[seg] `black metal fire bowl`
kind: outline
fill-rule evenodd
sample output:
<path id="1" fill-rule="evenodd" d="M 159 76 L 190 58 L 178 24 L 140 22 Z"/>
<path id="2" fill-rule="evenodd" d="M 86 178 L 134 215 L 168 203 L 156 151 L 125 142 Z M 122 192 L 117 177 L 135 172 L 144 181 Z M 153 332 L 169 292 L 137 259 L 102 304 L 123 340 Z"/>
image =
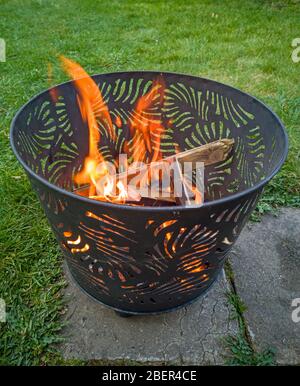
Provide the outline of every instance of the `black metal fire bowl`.
<path id="1" fill-rule="evenodd" d="M 205 203 L 201 206 L 139 207 L 96 201 L 71 193 L 76 187 L 73 182 L 73 176 L 79 170 L 88 151 L 88 128 L 81 116 L 76 100 L 77 93 L 71 81 L 55 87 L 56 102 L 53 102 L 53 89 L 39 94 L 22 107 L 13 120 L 11 128 L 11 143 L 14 153 L 25 170 L 39 198 L 75 280 L 84 291 L 100 302 L 122 313 L 143 314 L 163 312 L 185 305 L 198 297 L 214 282 L 223 265 L 225 260 L 258 200 L 265 185 L 279 170 L 287 156 L 288 144 L 286 132 L 278 117 L 266 106 L 255 98 L 236 89 L 210 80 L 180 74 L 162 73 L 166 88 L 164 98 L 164 105 L 160 112 L 162 121 L 173 121 L 172 126 L 162 140 L 161 146 L 164 156 L 173 155 L 175 142 L 183 151 L 221 138 L 234 138 L 235 144 L 233 154 L 225 161 L 205 168 Z M 126 135 L 126 124 L 138 98 L 147 92 L 158 73 L 152 72 L 125 72 L 97 75 L 93 77 L 100 89 L 112 116 L 121 118 L 122 126 L 117 129 L 117 142 L 112 144 L 100 122 L 101 140 L 100 147 L 109 158 L 112 152 L 117 152 Z"/>

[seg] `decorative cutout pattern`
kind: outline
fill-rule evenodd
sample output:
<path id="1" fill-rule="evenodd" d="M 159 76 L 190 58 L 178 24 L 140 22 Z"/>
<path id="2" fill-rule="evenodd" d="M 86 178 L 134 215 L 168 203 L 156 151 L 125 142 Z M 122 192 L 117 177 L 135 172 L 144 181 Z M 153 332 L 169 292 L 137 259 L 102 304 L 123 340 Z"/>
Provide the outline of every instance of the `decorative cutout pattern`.
<path id="1" fill-rule="evenodd" d="M 223 203 L 215 203 L 202 207 L 185 209 L 155 208 L 153 212 L 142 210 L 138 207 L 120 208 L 82 200 L 79 196 L 70 196 L 54 189 L 39 180 L 33 174 L 30 178 L 56 235 L 74 278 L 84 290 L 103 303 L 124 311 L 139 312 L 157 312 L 179 306 L 199 296 L 215 279 L 223 264 L 225 258 L 255 206 L 261 192 L 261 188 L 249 192 L 241 197 L 234 197 Z M 281 159 L 285 144 L 280 124 L 273 114 L 251 97 L 229 87 L 198 78 L 171 74 L 164 74 L 166 86 L 163 107 L 152 106 L 151 115 L 162 121 L 165 129 L 162 139 L 162 151 L 165 156 L 173 154 L 175 147 L 185 150 L 217 139 L 234 137 L 235 147 L 233 155 L 224 162 L 207 167 L 205 175 L 206 201 L 211 201 L 228 196 L 254 186 L 273 171 Z M 33 172 L 53 184 L 70 191 L 74 189 L 73 180 L 74 174 L 78 172 L 88 151 L 87 128 L 83 122 L 76 101 L 76 92 L 70 82 L 57 88 L 58 99 L 54 103 L 49 92 L 36 98 L 19 113 L 13 129 L 13 141 L 19 155 Z M 128 122 L 136 117 L 135 105 L 138 98 L 148 92 L 157 73 L 121 73 L 95 76 L 95 79 L 109 108 L 117 135 L 116 143 L 111 142 L 105 122 L 98 121 L 101 137 L 100 149 L 108 160 L 113 160 L 128 139 Z M 100 110 L 104 107 L 97 104 L 96 108 Z"/>
<path id="2" fill-rule="evenodd" d="M 166 213 L 163 209 L 156 213 L 140 212 L 138 208 L 130 211 L 115 211 L 90 204 L 78 203 L 76 199 L 69 200 L 63 209 L 54 212 L 53 207 L 59 207 L 58 202 L 66 200 L 57 193 L 45 192 L 43 187 L 36 180 L 33 184 L 38 191 L 44 208 L 66 257 L 71 271 L 77 282 L 94 297 L 104 303 L 119 309 L 135 312 L 157 312 L 180 305 L 202 293 L 215 279 L 222 266 L 224 259 L 234 243 L 248 217 L 256 205 L 260 191 L 229 203 L 225 206 L 217 206 L 212 210 L 201 211 L 201 215 L 195 216 L 193 211 L 184 214 L 179 211 Z M 48 204 L 50 199 L 52 205 Z"/>
<path id="3" fill-rule="evenodd" d="M 165 130 L 161 139 L 161 150 L 164 156 L 173 154 L 176 147 L 185 150 L 222 138 L 234 137 L 236 141 L 233 156 L 224 162 L 206 167 L 206 201 L 214 200 L 253 186 L 265 177 L 276 165 L 279 147 L 280 133 L 275 131 L 271 137 L 269 133 L 270 116 L 261 121 L 261 106 L 253 103 L 250 97 L 226 87 L 213 82 L 203 81 L 190 77 L 181 76 L 174 79 L 174 75 L 164 74 L 164 79 L 166 86 L 162 107 L 158 95 L 156 104 L 151 107 L 151 116 L 162 122 Z M 36 99 L 33 104 L 22 112 L 17 128 L 14 132 L 14 139 L 18 152 L 32 170 L 52 183 L 68 190 L 74 189 L 73 177 L 82 164 L 82 160 L 87 153 L 87 128 L 81 118 L 76 101 L 76 93 L 70 83 L 57 88 L 58 99 L 54 103 L 49 92 Z M 126 140 L 130 149 L 129 126 L 133 119 L 139 118 L 135 108 L 137 99 L 149 91 L 156 74 L 146 73 L 136 73 L 134 74 L 113 74 L 94 77 L 102 93 L 104 102 L 108 105 L 117 135 L 115 143 L 111 140 L 106 122 L 98 120 L 101 137 L 100 148 L 105 158 L 113 162 L 117 154 L 121 152 Z M 104 105 L 96 102 L 95 109 L 100 112 Z"/>

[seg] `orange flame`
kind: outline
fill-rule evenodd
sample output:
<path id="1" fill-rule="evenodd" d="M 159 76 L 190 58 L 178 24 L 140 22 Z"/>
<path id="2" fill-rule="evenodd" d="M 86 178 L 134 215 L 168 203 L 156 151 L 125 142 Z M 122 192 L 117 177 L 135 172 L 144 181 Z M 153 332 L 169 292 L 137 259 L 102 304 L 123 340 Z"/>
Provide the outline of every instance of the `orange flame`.
<path id="1" fill-rule="evenodd" d="M 151 89 L 145 95 L 140 97 L 137 102 L 134 111 L 133 116 L 129 123 L 132 138 L 132 142 L 130 147 L 132 150 L 132 157 L 134 162 L 153 162 L 162 158 L 160 150 L 160 143 L 162 134 L 164 131 L 163 125 L 160 119 L 158 119 L 157 112 L 160 112 L 163 104 L 165 86 L 162 78 L 158 77 L 153 83 Z"/>
<path id="2" fill-rule="evenodd" d="M 131 138 L 123 143 L 123 151 L 127 153 L 131 161 L 149 163 L 162 159 L 161 146 L 161 139 L 165 130 L 161 115 L 162 108 L 164 103 L 165 85 L 161 76 L 154 80 L 149 91 L 138 99 L 127 123 L 122 121 L 121 117 L 116 116 L 113 123 L 109 110 L 97 85 L 80 65 L 71 60 L 61 56 L 60 60 L 64 69 L 72 78 L 77 92 L 77 101 L 83 121 L 87 124 L 89 134 L 88 139 L 89 148 L 88 153 L 84 160 L 82 168 L 74 177 L 74 182 L 78 185 L 85 185 L 89 187 L 77 193 L 97 200 L 124 203 L 128 200 L 133 201 L 139 201 L 142 197 L 135 191 L 131 191 L 121 178 L 117 182 L 105 165 L 105 158 L 99 149 L 100 139 L 99 123 L 105 128 L 113 143 L 117 141 L 115 128 L 121 129 L 123 124 L 129 127 Z M 147 181 L 151 178 L 151 168 L 149 168 L 142 183 L 147 185 Z M 200 203 L 201 199 L 195 190 L 196 201 Z M 170 126 L 172 123 L 170 119 L 165 125 Z M 51 76 L 51 70 L 49 66 L 49 79 Z M 97 183 L 101 179 L 101 186 Z M 52 95 L 54 100 L 56 95 Z"/>
<path id="3" fill-rule="evenodd" d="M 85 158 L 82 169 L 74 177 L 74 182 L 79 185 L 88 184 L 89 188 L 88 193 L 89 197 L 98 200 L 105 200 L 113 202 L 125 202 L 128 196 L 128 193 L 122 181 L 114 182 L 110 176 L 108 170 L 104 167 L 99 170 L 98 165 L 105 160 L 99 149 L 100 133 L 98 126 L 98 121 L 105 125 L 112 141 L 116 141 L 116 134 L 109 110 L 104 100 L 98 87 L 94 81 L 80 65 L 62 56 L 60 58 L 64 69 L 72 78 L 78 93 L 77 100 L 83 120 L 87 123 L 89 134 L 89 149 L 88 154 Z M 149 92 L 147 93 L 138 100 L 132 117 L 128 123 L 132 139 L 129 146 L 127 142 L 124 145 L 124 149 L 128 154 L 132 156 L 132 160 L 137 162 L 141 161 L 145 162 L 147 158 L 151 161 L 155 161 L 161 157 L 160 148 L 160 139 L 163 131 L 162 122 L 154 115 L 153 110 L 158 110 L 163 102 L 164 94 L 164 84 L 162 79 L 157 79 L 153 84 Z M 101 178 L 105 179 L 103 191 L 97 192 L 97 181 Z M 120 128 L 122 125 L 121 117 L 115 118 L 115 126 Z M 139 195 L 131 191 L 133 200 L 140 200 Z M 118 194 L 112 194 L 116 190 Z"/>
<path id="4" fill-rule="evenodd" d="M 74 180 L 75 184 L 89 184 L 89 196 L 96 195 L 96 184 L 98 179 L 107 175 L 108 173 L 107 169 L 98 170 L 97 167 L 104 159 L 98 148 L 98 146 L 100 139 L 100 132 L 98 128 L 97 118 L 105 124 L 112 139 L 115 140 L 115 133 L 109 111 L 102 97 L 100 90 L 93 80 L 80 65 L 62 56 L 61 55 L 61 60 L 64 70 L 71 76 L 74 81 L 74 84 L 78 92 L 78 96 L 77 100 L 83 120 L 87 123 L 89 131 L 89 152 L 87 157 L 85 158 L 83 167 L 81 171 L 75 175 Z"/>

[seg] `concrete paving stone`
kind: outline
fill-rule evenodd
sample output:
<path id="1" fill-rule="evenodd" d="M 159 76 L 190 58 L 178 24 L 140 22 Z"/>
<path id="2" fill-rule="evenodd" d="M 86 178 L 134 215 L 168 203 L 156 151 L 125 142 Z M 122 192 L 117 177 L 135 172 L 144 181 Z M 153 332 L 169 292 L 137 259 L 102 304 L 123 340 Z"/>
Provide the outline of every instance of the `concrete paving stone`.
<path id="1" fill-rule="evenodd" d="M 202 297 L 192 304 L 173 312 L 158 315 L 138 316 L 127 318 L 121 318 L 113 311 L 92 300 L 75 285 L 67 270 L 65 270 L 69 284 L 64 295 L 68 305 L 68 310 L 66 314 L 67 325 L 63 332 L 66 341 L 61 348 L 63 356 L 67 359 L 75 358 L 85 360 L 127 360 L 143 362 L 153 362 L 179 364 L 223 364 L 226 350 L 222 338 L 228 335 L 235 335 L 237 331 L 237 323 L 230 318 L 230 311 L 225 294 L 229 287 L 223 271 L 210 290 Z"/>
<path id="2" fill-rule="evenodd" d="M 296 323 L 292 319 L 292 312 L 298 313 L 292 306 L 293 299 L 300 298 L 300 209 L 285 208 L 281 210 L 278 216 L 265 215 L 260 223 L 248 223 L 239 238 L 231 253 L 230 259 L 232 263 L 237 291 L 247 308 L 244 315 L 254 343 L 257 349 L 273 348 L 276 352 L 276 359 L 279 364 L 300 364 L 300 322 Z M 298 315 L 300 316 L 300 309 Z"/>

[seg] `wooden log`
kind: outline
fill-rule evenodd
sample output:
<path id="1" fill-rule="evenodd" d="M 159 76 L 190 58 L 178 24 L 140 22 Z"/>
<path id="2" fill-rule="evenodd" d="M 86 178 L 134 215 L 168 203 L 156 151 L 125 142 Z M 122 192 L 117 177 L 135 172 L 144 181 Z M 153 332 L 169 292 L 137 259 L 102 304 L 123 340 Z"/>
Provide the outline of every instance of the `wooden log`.
<path id="1" fill-rule="evenodd" d="M 199 146 L 195 148 L 184 151 L 168 157 L 163 158 L 159 163 L 167 163 L 169 164 L 174 163 L 179 171 L 185 162 L 191 162 L 196 164 L 196 162 L 203 162 L 205 167 L 222 161 L 226 160 L 233 148 L 234 143 L 234 139 L 225 138 Z M 143 199 L 149 199 L 149 202 L 159 200 L 159 205 L 165 201 L 167 205 L 173 204 L 188 205 L 190 201 L 191 193 L 190 187 L 182 180 L 183 190 L 183 197 L 176 197 L 173 191 L 164 192 L 158 189 L 156 194 L 152 189 L 151 194 L 143 194 L 139 195 L 134 193 L 134 188 L 131 184 L 130 186 L 128 202 L 135 202 L 138 206 L 138 202 Z M 116 181 L 127 179 L 127 185 L 136 176 L 141 173 L 151 174 L 151 163 L 141 167 L 135 168 L 129 168 L 129 170 L 116 175 Z M 73 191 L 79 195 L 88 196 L 88 187 L 84 186 Z M 89 197 L 94 199 L 108 201 L 100 195 L 91 197 Z M 182 176 L 181 171 L 178 174 Z"/>
<path id="2" fill-rule="evenodd" d="M 185 162 L 190 162 L 194 164 L 193 166 L 194 170 L 197 162 L 203 162 L 205 166 L 211 165 L 226 160 L 232 150 L 234 143 L 234 139 L 229 139 L 221 139 L 186 151 L 180 152 L 172 156 L 163 158 L 158 164 L 169 163 L 174 165 L 177 171 L 177 176 L 181 176 L 182 182 L 182 196 L 178 197 L 174 194 L 174 190 L 169 192 L 164 192 L 158 189 L 157 194 L 151 190 L 151 198 L 162 201 L 173 202 L 174 204 L 187 205 L 191 202 L 191 198 L 193 194 L 189 182 L 183 180 L 182 172 Z M 135 169 L 130 169 L 126 172 L 121 173 L 117 175 L 117 179 L 125 178 L 127 172 L 127 183 L 130 183 L 131 179 L 140 173 L 151 173 L 151 163 Z M 143 197 L 149 197 L 148 195 L 142 194 Z M 199 195 L 196 201 L 199 200 Z"/>
<path id="3" fill-rule="evenodd" d="M 234 139 L 221 139 L 216 141 L 202 145 L 198 147 L 176 154 L 176 157 L 179 162 L 183 164 L 185 162 L 203 162 L 205 167 L 206 166 L 213 164 L 226 160 L 233 147 L 234 143 Z M 172 156 L 167 158 L 172 158 Z"/>
<path id="4" fill-rule="evenodd" d="M 232 149 L 234 144 L 234 139 L 229 139 L 225 138 L 227 139 L 222 139 L 199 146 L 192 149 L 187 150 L 168 157 L 164 158 L 160 161 L 172 163 L 176 158 L 182 165 L 185 162 L 203 162 L 205 167 L 206 166 L 213 164 L 226 160 Z M 125 177 L 126 173 L 129 180 L 140 172 L 148 168 L 151 168 L 151 164 L 143 166 L 139 168 L 130 168 L 128 171 L 117 174 L 117 180 Z"/>

